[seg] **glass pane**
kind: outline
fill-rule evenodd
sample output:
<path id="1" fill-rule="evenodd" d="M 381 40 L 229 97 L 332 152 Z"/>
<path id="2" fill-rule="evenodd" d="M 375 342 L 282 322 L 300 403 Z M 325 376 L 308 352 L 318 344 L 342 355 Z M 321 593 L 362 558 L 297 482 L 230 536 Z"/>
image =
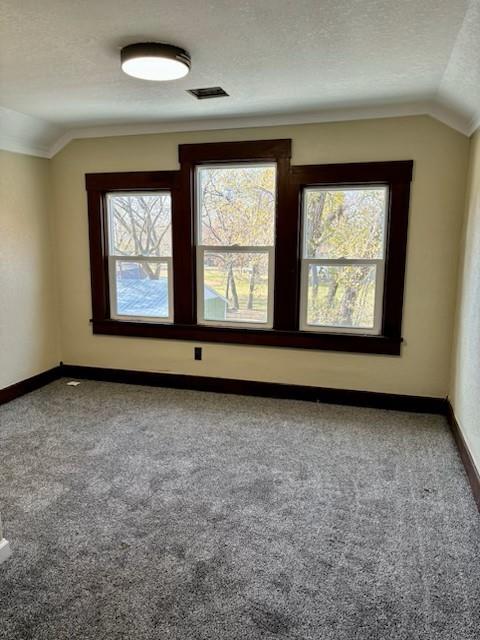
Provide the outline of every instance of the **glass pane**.
<path id="1" fill-rule="evenodd" d="M 268 269 L 269 257 L 267 253 L 227 252 L 229 253 L 209 251 L 204 253 L 204 320 L 255 323 L 266 323 L 268 319 Z"/>
<path id="2" fill-rule="evenodd" d="M 247 165 L 240 167 L 225 166 L 221 167 L 198 167 L 197 174 L 198 214 L 200 218 L 199 230 L 200 234 L 199 243 L 206 245 L 273 246 L 274 239 L 276 165 Z"/>
<path id="3" fill-rule="evenodd" d="M 306 189 L 304 193 L 304 257 L 312 258 L 336 259 L 340 258 L 361 259 L 381 259 L 383 255 L 385 215 L 388 193 L 386 186 L 376 188 L 328 189 Z"/>
<path id="4" fill-rule="evenodd" d="M 169 192 L 156 192 L 158 193 L 134 194 L 108 194 L 107 199 L 108 214 L 110 220 L 111 250 L 112 255 L 171 257 L 172 253 L 171 242 L 171 196 Z"/>
<path id="5" fill-rule="evenodd" d="M 122 315 L 146 317 L 156 317 L 165 318 L 169 316 L 169 296 L 168 263 L 150 262 L 145 261 L 140 262 L 116 260 L 115 280 L 117 303 L 117 310 L 116 315 Z"/>
<path id="6" fill-rule="evenodd" d="M 360 328 L 370 329 L 374 327 L 374 323 L 376 276 L 376 265 L 336 266 L 315 265 L 309 264 L 308 269 L 307 316 L 307 324 L 322 326 Z"/>

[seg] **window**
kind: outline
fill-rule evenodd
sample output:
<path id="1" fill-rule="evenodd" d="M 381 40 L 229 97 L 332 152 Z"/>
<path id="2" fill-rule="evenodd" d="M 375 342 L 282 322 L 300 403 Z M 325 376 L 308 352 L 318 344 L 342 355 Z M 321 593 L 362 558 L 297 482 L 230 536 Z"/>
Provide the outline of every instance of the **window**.
<path id="1" fill-rule="evenodd" d="M 300 320 L 301 329 L 311 331 L 329 331 L 378 335 L 381 331 L 385 257 L 385 221 L 388 199 L 388 187 L 359 186 L 342 188 L 304 188 L 302 200 L 302 250 Z"/>
<path id="2" fill-rule="evenodd" d="M 92 325 L 94 333 L 156 338 L 398 355 L 401 351 L 403 298 L 410 186 L 413 165 L 411 161 L 291 166 L 291 140 L 265 140 L 261 141 L 179 145 L 179 171 L 97 174 L 87 175 L 92 298 Z"/>
<path id="3" fill-rule="evenodd" d="M 109 250 L 108 259 L 111 317 L 116 319 L 133 318 L 144 321 L 173 322 L 172 253 L 171 214 L 171 193 L 166 191 L 157 192 L 116 192 L 107 194 L 106 201 L 108 220 L 108 241 Z"/>
<path id="4" fill-rule="evenodd" d="M 273 286 L 276 196 L 276 168 L 274 164 L 246 164 L 242 165 L 205 165 L 197 168 L 195 179 L 196 194 L 197 262 L 197 319 L 200 324 L 237 325 L 271 328 L 273 324 Z"/>

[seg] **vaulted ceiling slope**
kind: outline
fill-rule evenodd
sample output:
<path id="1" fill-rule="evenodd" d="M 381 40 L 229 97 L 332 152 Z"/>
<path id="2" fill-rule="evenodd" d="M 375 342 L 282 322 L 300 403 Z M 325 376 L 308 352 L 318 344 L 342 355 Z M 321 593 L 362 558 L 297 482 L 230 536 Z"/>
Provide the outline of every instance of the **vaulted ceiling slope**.
<path id="1" fill-rule="evenodd" d="M 172 130 L 186 130 L 428 114 L 469 135 L 479 124 L 480 112 L 480 0 L 295 0 L 174 0 L 83 0 L 77 3 L 72 0 L 3 0 L 0 27 L 0 147 L 50 157 L 72 138 Z M 148 40 L 171 42 L 188 50 L 193 58 L 191 74 L 181 80 L 164 83 L 140 81 L 124 75 L 119 68 L 119 48 L 132 42 Z M 195 100 L 186 89 L 221 85 L 231 97 L 202 101 Z"/>

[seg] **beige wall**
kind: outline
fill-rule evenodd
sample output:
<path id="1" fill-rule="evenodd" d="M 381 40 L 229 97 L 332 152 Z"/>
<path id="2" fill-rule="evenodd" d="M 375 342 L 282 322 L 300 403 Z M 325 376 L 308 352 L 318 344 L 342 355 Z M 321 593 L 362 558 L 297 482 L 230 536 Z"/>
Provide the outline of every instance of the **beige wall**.
<path id="1" fill-rule="evenodd" d="M 59 363 L 58 316 L 54 271 L 52 227 L 49 217 L 50 169 L 48 160 L 8 152 L 0 151 L 0 384 L 0 389 L 53 367 Z"/>
<path id="2" fill-rule="evenodd" d="M 480 390 L 480 129 L 472 139 L 471 144 L 469 177 L 467 194 L 465 222 L 463 231 L 462 258 L 459 275 L 459 285 L 456 330 L 455 334 L 450 399 L 457 419 L 480 473 L 480 410 L 479 406 Z"/>
<path id="3" fill-rule="evenodd" d="M 63 361 L 73 364 L 228 377 L 421 395 L 445 396 L 448 388 L 458 252 L 465 188 L 469 143 L 466 137 L 427 117 L 405 118 L 208 132 L 165 134 L 77 140 L 71 143 L 52 160 L 52 171 L 60 288 L 60 314 Z M 272 138 L 293 139 L 293 164 L 408 159 L 415 161 L 412 189 L 403 334 L 405 341 L 401 357 L 356 355 L 342 353 L 205 344 L 203 362 L 193 361 L 193 343 L 92 335 L 89 319 L 91 315 L 86 196 L 84 186 L 84 173 L 134 170 L 177 169 L 177 144 L 188 142 Z"/>

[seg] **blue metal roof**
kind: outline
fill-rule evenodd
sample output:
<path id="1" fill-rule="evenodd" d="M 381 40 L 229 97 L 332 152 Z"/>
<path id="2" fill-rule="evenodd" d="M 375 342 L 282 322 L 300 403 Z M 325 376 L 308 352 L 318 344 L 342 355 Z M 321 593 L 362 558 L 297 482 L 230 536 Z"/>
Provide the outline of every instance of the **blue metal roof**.
<path id="1" fill-rule="evenodd" d="M 168 310 L 168 287 L 167 278 L 163 277 L 158 279 L 138 278 L 126 278 L 117 278 L 117 314 L 122 315 L 166 317 L 169 315 Z M 226 299 L 220 295 L 212 288 L 204 286 L 205 300 L 217 298 L 227 303 Z"/>

